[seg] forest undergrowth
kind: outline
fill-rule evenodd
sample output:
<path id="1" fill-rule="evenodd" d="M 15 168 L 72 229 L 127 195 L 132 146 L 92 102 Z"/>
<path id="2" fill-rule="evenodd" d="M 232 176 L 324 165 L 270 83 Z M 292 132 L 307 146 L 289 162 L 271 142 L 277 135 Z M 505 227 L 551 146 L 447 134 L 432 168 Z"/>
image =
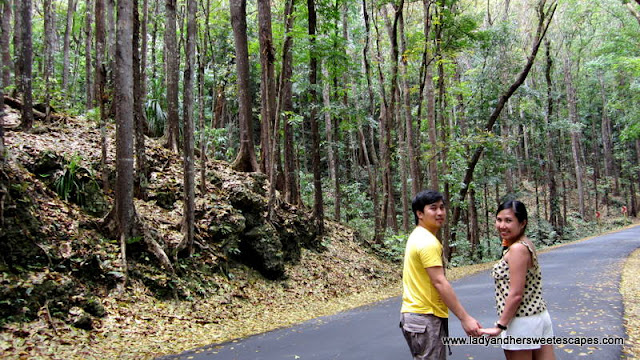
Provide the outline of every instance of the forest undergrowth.
<path id="1" fill-rule="evenodd" d="M 384 245 L 374 250 L 352 228 L 327 220 L 327 234 L 323 240 L 323 250 L 302 249 L 299 261 L 287 264 L 284 279 L 267 280 L 257 271 L 239 263 L 200 253 L 196 258 L 175 262 L 181 278 L 173 279 L 149 265 L 152 261 L 138 258 L 139 265 L 131 273 L 125 291 L 120 291 L 116 285 L 121 277 L 117 242 L 104 238 L 98 229 L 89 225 L 110 206 L 109 197 L 94 196 L 91 188 L 97 175 L 92 171 L 99 156 L 99 130 L 94 122 L 81 119 L 67 119 L 65 123 L 56 124 L 36 132 L 8 131 L 6 140 L 11 156 L 5 172 L 11 175 L 12 189 L 21 191 L 32 203 L 32 216 L 39 221 L 39 229 L 23 228 L 42 238 L 33 249 L 41 258 L 41 265 L 23 265 L 19 277 L 3 267 L 0 279 L 3 295 L 17 289 L 26 289 L 23 301 L 25 317 L 0 319 L 0 352 L 5 359 L 148 359 L 264 332 L 400 295 L 402 236 L 390 237 Z M 136 210 L 169 244 L 180 242 L 181 201 L 171 210 L 160 208 L 157 196 L 154 202 L 136 200 Z M 36 300 L 36 311 L 29 310 L 29 298 L 36 298 L 37 286 L 49 282 L 62 289 L 74 282 L 73 305 L 97 302 L 101 316 L 90 316 L 90 324 L 83 327 L 80 319 L 86 319 L 86 309 L 78 305 L 59 312 L 50 291 Z M 163 169 L 154 175 L 155 189 L 179 189 L 181 170 L 179 162 L 172 163 L 159 142 L 149 139 L 148 157 Z M 34 166 L 33 159 L 45 159 L 44 154 L 53 158 L 64 156 L 67 165 L 60 178 L 70 171 L 88 178 L 88 182 L 52 182 L 53 186 L 45 186 L 46 180 L 33 175 L 27 168 Z M 448 271 L 448 278 L 455 279 L 489 268 L 491 263 L 456 266 Z M 575 235 L 583 236 L 585 229 L 605 230 L 622 226 L 619 218 L 604 216 L 601 229 L 596 229 L 587 223 L 575 227 Z M 459 258 L 458 265 L 468 264 L 472 261 Z M 3 298 L 1 306 L 15 306 Z M 62 259 L 56 266 L 50 258 Z M 17 114 L 9 112 L 9 123 Z M 113 165 L 113 148 L 108 161 Z M 113 128 L 107 134 L 113 138 Z M 85 196 L 74 200 L 72 196 Z M 157 295 L 166 289 L 164 296 Z"/>

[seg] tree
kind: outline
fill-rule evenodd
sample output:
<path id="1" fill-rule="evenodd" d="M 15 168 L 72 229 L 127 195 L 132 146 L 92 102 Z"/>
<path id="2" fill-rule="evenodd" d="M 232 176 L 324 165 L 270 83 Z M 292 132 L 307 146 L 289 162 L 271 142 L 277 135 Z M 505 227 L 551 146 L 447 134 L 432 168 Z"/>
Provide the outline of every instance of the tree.
<path id="1" fill-rule="evenodd" d="M 115 208 L 123 263 L 126 269 L 126 241 L 133 237 L 133 229 L 135 218 L 135 207 L 133 201 L 133 137 L 134 133 L 133 100 L 132 30 L 133 12 L 131 1 L 118 1 L 117 25 L 115 83 L 116 121 L 116 171 Z"/>
<path id="2" fill-rule="evenodd" d="M 11 27 L 12 9 L 10 0 L 0 0 L 0 14 L 1 18 L 0 29 L 0 57 L 2 60 L 2 66 L 0 70 L 1 81 L 4 87 L 9 87 L 11 80 L 11 65 L 12 63 L 10 51 L 10 39 Z"/>
<path id="3" fill-rule="evenodd" d="M 17 94 L 22 92 L 22 78 L 21 71 L 23 67 L 22 62 L 22 57 L 19 55 L 22 50 L 22 28 L 23 15 L 22 6 L 25 4 L 20 0 L 13 0 L 14 27 L 13 28 L 13 44 L 15 61 L 14 64 L 14 82 L 15 88 L 13 93 L 17 98 Z M 9 50 L 8 46 L 7 49 L 3 51 Z"/>
<path id="4" fill-rule="evenodd" d="M 272 131 L 270 130 L 274 127 L 276 100 L 275 79 L 274 70 L 275 56 L 273 47 L 271 19 L 271 2 L 267 0 L 257 0 L 258 10 L 259 33 L 261 76 L 261 152 L 260 167 L 262 171 L 275 180 L 276 177 L 271 175 L 271 169 L 275 167 L 270 162 L 271 157 L 270 153 L 272 149 L 271 140 Z"/>
<path id="5" fill-rule="evenodd" d="M 184 75 L 184 240 L 180 243 L 185 247 L 190 257 L 193 253 L 194 230 L 195 192 L 194 140 L 194 100 L 193 91 L 195 71 L 196 23 L 196 0 L 188 0 L 187 5 L 187 31 L 186 54 L 186 61 Z M 179 250 L 183 246 L 178 246 Z"/>
<path id="6" fill-rule="evenodd" d="M 107 147 L 106 124 L 108 117 L 106 109 L 106 96 L 105 92 L 106 82 L 106 64 L 104 60 L 105 54 L 105 11 L 104 0 L 95 0 L 95 30 L 96 52 L 95 69 L 94 73 L 95 97 L 100 114 L 99 122 L 101 133 L 101 162 L 102 174 L 103 190 L 106 194 L 110 187 L 107 168 Z"/>
<path id="7" fill-rule="evenodd" d="M 94 109 L 94 95 L 95 89 L 93 88 L 92 75 L 92 60 L 91 56 L 92 52 L 92 12 L 89 10 L 92 9 L 92 0 L 86 0 L 86 8 L 87 10 L 85 16 L 85 64 L 86 96 L 86 109 Z"/>
<path id="8" fill-rule="evenodd" d="M 231 21 L 233 29 L 235 44 L 237 75 L 237 86 L 239 106 L 240 140 L 240 148 L 237 156 L 232 165 L 232 168 L 238 171 L 249 172 L 256 172 L 258 168 L 253 141 L 253 124 L 251 112 L 251 102 L 249 90 L 249 67 L 246 16 L 246 0 L 230 0 L 230 5 Z"/>
<path id="9" fill-rule="evenodd" d="M 143 107 L 145 98 L 143 88 L 143 82 L 145 70 L 141 62 L 141 54 L 144 50 L 140 48 L 140 38 L 147 35 L 141 34 L 140 17 L 138 9 L 139 7 L 139 0 L 133 0 L 133 54 L 132 63 L 133 69 L 134 107 L 135 141 L 136 175 L 134 181 L 134 194 L 141 199 L 146 199 L 147 195 L 148 167 L 145 152 L 145 136 L 147 119 Z"/>
<path id="10" fill-rule="evenodd" d="M 165 38 L 165 50 L 164 55 L 166 67 L 167 105 L 167 125 L 165 130 L 166 140 L 165 146 L 174 152 L 178 152 L 179 123 L 178 104 L 179 78 L 179 65 L 180 53 L 178 50 L 176 36 L 176 0 L 166 0 L 165 4 L 166 18 L 164 40 Z"/>
<path id="11" fill-rule="evenodd" d="M 309 94 L 310 112 L 309 119 L 311 127 L 311 137 L 312 147 L 311 152 L 313 173 L 314 195 L 314 220 L 318 227 L 318 236 L 324 236 L 324 209 L 322 189 L 320 161 L 320 138 L 317 114 L 317 93 L 316 89 L 318 70 L 318 56 L 316 48 L 316 30 L 317 22 L 315 4 L 315 0 L 307 0 L 308 18 L 308 31 L 310 44 L 309 69 Z"/>
<path id="12" fill-rule="evenodd" d="M 291 34 L 294 18 L 293 14 L 294 4 L 294 0 L 287 0 L 284 13 L 285 25 L 285 37 L 283 42 L 282 57 L 282 70 L 280 76 L 278 88 L 279 99 L 276 114 L 277 117 L 283 116 L 284 138 L 284 162 L 285 184 L 285 201 L 292 204 L 299 205 L 301 202 L 299 186 L 296 168 L 296 157 L 294 151 L 294 136 L 290 118 L 293 112 L 292 87 L 292 54 L 293 38 Z"/>
<path id="13" fill-rule="evenodd" d="M 33 57 L 32 44 L 32 0 L 24 0 L 21 7 L 22 29 L 20 29 L 22 35 L 21 40 L 22 45 L 19 63 L 21 64 L 20 74 L 22 78 L 21 87 L 23 99 L 22 110 L 22 128 L 26 130 L 31 129 L 34 122 L 33 105 L 32 82 L 32 61 Z"/>
<path id="14" fill-rule="evenodd" d="M 578 116 L 576 90 L 574 85 L 572 65 L 567 53 L 564 60 L 564 76 L 566 93 L 570 119 L 572 124 L 574 124 L 570 131 L 571 137 L 571 147 L 575 172 L 575 173 L 579 204 L 579 211 L 582 218 L 584 219 L 586 214 L 585 207 L 583 177 L 583 166 L 581 162 L 579 145 L 580 137 L 580 130 Z"/>
<path id="15" fill-rule="evenodd" d="M 44 30 L 45 34 L 44 51 L 45 62 L 44 69 L 45 91 L 45 121 L 49 123 L 51 112 L 51 95 L 53 92 L 54 64 L 54 50 L 56 47 L 56 22 L 54 1 L 50 0 L 44 0 L 43 4 L 44 8 Z"/>

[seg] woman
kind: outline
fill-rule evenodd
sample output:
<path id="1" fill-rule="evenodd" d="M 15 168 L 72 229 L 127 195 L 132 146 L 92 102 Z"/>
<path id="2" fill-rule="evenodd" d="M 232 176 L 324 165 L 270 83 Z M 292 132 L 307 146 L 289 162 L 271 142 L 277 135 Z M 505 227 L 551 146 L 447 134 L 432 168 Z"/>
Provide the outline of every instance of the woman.
<path id="1" fill-rule="evenodd" d="M 537 338 L 550 338 L 554 337 L 551 320 L 542 295 L 541 273 L 534 245 L 525 235 L 525 230 L 527 223 L 527 212 L 523 203 L 516 200 L 510 200 L 505 202 L 498 207 L 495 226 L 504 242 L 508 247 L 500 261 L 493 267 L 492 276 L 494 278 L 497 309 L 499 318 L 494 327 L 480 330 L 483 333 L 492 336 L 502 335 L 503 343 L 502 347 L 508 360 L 535 359 L 554 360 L 555 356 L 552 345 L 546 345 L 534 344 L 526 339 Z M 517 338 L 524 338 L 518 342 Z"/>

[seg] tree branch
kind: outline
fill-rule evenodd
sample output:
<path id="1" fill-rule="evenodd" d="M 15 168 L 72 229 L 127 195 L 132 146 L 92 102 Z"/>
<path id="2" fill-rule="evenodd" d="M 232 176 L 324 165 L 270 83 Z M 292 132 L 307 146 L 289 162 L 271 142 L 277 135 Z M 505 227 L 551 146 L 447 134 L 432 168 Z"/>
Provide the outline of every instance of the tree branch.
<path id="1" fill-rule="evenodd" d="M 509 99 L 524 82 L 534 63 L 539 48 L 551 22 L 558 3 L 554 0 L 545 12 L 545 6 L 546 0 L 541 0 L 538 6 L 538 14 L 539 20 L 537 28 L 535 40 L 532 47 L 531 52 L 523 69 L 514 82 L 505 93 L 501 95 L 495 108 L 489 117 L 484 130 L 489 133 L 493 132 L 493 128 L 501 112 Z M 484 150 L 484 146 L 480 145 L 475 151 L 471 159 L 468 163 L 466 172 L 463 181 L 463 186 L 459 193 L 459 201 L 463 202 L 467 194 L 470 184 L 473 179 L 473 174 L 476 166 Z M 461 209 L 459 205 L 454 208 L 452 224 L 452 243 L 455 238 L 455 229 L 461 214 Z"/>

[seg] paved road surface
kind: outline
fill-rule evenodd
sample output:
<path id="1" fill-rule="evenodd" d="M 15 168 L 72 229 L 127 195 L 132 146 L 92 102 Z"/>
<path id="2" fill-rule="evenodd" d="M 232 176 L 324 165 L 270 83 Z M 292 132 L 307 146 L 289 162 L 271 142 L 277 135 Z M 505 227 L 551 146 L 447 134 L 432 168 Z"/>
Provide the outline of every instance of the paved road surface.
<path id="1" fill-rule="evenodd" d="M 554 325 L 556 337 L 625 337 L 622 321 L 623 307 L 618 288 L 621 268 L 626 257 L 640 245 L 640 226 L 558 248 L 540 255 L 544 284 L 544 294 Z M 411 359 L 407 346 L 398 327 L 400 298 L 396 297 L 381 302 L 334 315 L 315 319 L 293 327 L 277 330 L 228 343 L 208 346 L 177 355 L 167 356 L 160 359 L 239 360 L 282 360 L 286 359 L 315 360 L 343 359 L 348 360 L 361 360 L 365 359 L 394 360 Z M 469 313 L 486 326 L 491 326 L 496 319 L 493 296 L 493 281 L 485 271 L 452 283 L 454 288 Z M 621 359 L 622 346 L 582 346 L 569 345 L 556 347 L 557 359 Z M 452 347 L 453 354 L 448 359 L 494 360 L 503 358 L 502 350 L 496 346 L 456 346 Z M 453 315 L 450 322 L 450 337 L 464 337 L 459 321 Z"/>

